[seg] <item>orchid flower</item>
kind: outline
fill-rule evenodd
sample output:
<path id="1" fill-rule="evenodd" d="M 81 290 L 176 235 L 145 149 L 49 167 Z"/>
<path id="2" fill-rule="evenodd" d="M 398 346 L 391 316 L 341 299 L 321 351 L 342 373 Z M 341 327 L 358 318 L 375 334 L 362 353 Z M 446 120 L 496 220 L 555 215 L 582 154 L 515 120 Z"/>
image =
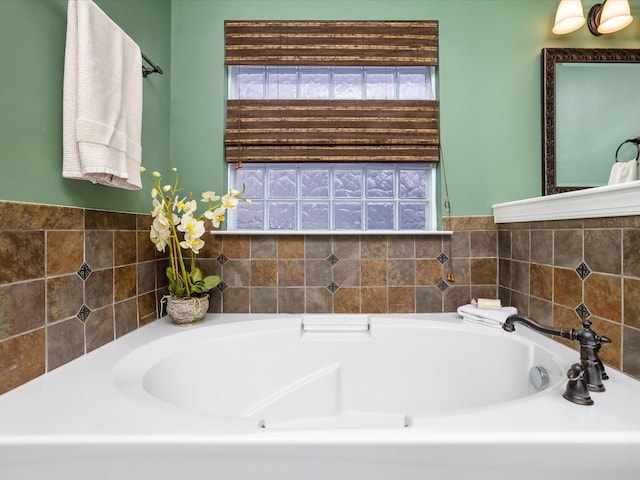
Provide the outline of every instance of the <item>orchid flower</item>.
<path id="1" fill-rule="evenodd" d="M 150 239 L 158 251 L 163 252 L 169 247 L 169 266 L 166 271 L 169 282 L 169 291 L 174 296 L 187 296 L 203 294 L 215 287 L 220 279 L 217 275 L 204 276 L 196 264 L 195 257 L 205 245 L 203 238 L 205 231 L 205 217 L 215 229 L 225 220 L 226 209 L 237 207 L 239 200 L 248 201 L 242 197 L 242 192 L 232 188 L 222 198 L 213 191 L 202 192 L 201 201 L 208 205 L 201 215 L 196 215 L 198 204 L 191 194 L 183 196 L 178 186 L 178 173 L 176 168 L 171 168 L 176 180 L 173 184 L 162 184 L 162 175 L 156 171 L 149 174 L 143 166 L 139 169 L 150 179 L 153 185 L 151 192 L 153 209 L 151 213 L 153 220 L 149 233 Z M 187 269 L 182 249 L 189 251 L 191 263 L 190 269 Z"/>

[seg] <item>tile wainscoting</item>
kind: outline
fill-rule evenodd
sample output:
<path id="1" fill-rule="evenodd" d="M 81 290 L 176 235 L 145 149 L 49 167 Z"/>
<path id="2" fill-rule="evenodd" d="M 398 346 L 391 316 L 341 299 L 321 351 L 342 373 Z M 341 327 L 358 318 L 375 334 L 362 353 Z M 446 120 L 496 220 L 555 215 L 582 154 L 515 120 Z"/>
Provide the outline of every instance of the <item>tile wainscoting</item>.
<path id="1" fill-rule="evenodd" d="M 203 270 L 220 275 L 222 280 L 214 295 L 213 309 L 226 313 L 412 313 L 452 311 L 462 303 L 468 303 L 472 296 L 497 296 L 497 234 L 491 217 L 474 217 L 470 219 L 452 219 L 453 235 L 418 236 L 408 235 L 367 235 L 305 236 L 257 235 L 243 236 L 221 235 L 209 240 L 198 258 Z M 453 281 L 447 277 L 453 273 Z"/>
<path id="2" fill-rule="evenodd" d="M 206 235 L 206 244 L 199 256 L 199 264 L 206 273 L 221 275 L 221 284 L 212 291 L 211 312 L 242 313 L 412 313 L 452 311 L 475 297 L 496 297 L 538 320 L 556 325 L 578 327 L 579 315 L 589 314 L 596 330 L 614 339 L 614 344 L 603 349 L 602 356 L 608 364 L 640 378 L 640 224 L 640 218 L 545 222 L 494 225 L 492 216 L 447 218 L 442 228 L 455 232 L 451 236 L 339 235 L 334 236 L 272 235 Z M 0 231 L 0 394 L 89 352 L 161 316 L 160 298 L 166 293 L 165 258 L 157 253 L 148 239 L 150 216 L 76 208 L 0 201 L 0 214 L 7 220 Z"/>
<path id="3" fill-rule="evenodd" d="M 199 256 L 199 264 L 208 274 L 218 273 L 223 281 L 212 293 L 211 312 L 242 313 L 411 313 L 451 311 L 475 297 L 497 297 L 538 321 L 556 326 L 578 327 L 580 315 L 589 317 L 597 331 L 615 342 L 600 352 L 606 363 L 640 379 L 640 216 L 630 217 L 499 224 L 497 228 L 491 216 L 446 218 L 443 228 L 454 231 L 451 236 L 389 235 L 308 236 L 300 235 L 206 235 L 206 244 Z M 0 201 L 0 214 L 5 221 L 0 233 L 0 394 L 97 348 L 161 316 L 160 298 L 166 293 L 165 258 L 157 254 L 147 235 L 150 216 Z"/>
<path id="4" fill-rule="evenodd" d="M 6 221 L 0 230 L 0 392 L 5 392 L 99 347 L 157 318 L 162 314 L 159 301 L 166 292 L 165 259 L 157 254 L 148 239 L 149 216 L 78 208 L 7 202 L 0 202 L 0 213 Z M 209 274 L 218 273 L 223 281 L 212 293 L 211 312 L 292 313 L 399 313 L 451 311 L 474 296 L 497 296 L 497 232 L 492 217 L 460 217 L 444 223 L 446 228 L 454 231 L 453 235 L 433 236 L 343 236 L 207 235 L 205 248 L 199 254 L 199 265 Z"/>
<path id="5" fill-rule="evenodd" d="M 503 303 L 515 305 L 520 312 L 546 324 L 556 327 L 580 328 L 580 318 L 588 318 L 596 332 L 612 339 L 612 345 L 603 346 L 600 355 L 604 362 L 640 379 L 640 216 L 512 223 L 498 223 L 499 281 L 499 294 Z M 575 342 L 564 341 L 576 349 Z"/>
<path id="6" fill-rule="evenodd" d="M 0 232 L 0 370 L 0 394 L 101 346 L 157 318 L 156 297 L 156 260 L 153 245 L 149 242 L 147 226 L 151 217 L 142 215 L 0 201 L 0 217 L 4 219 Z"/>

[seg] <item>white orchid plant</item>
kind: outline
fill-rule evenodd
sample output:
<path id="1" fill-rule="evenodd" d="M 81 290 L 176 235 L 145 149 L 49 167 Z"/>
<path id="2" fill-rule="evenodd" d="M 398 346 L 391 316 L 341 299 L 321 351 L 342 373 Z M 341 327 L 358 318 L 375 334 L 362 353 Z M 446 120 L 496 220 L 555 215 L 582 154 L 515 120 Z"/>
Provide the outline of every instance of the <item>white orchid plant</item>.
<path id="1" fill-rule="evenodd" d="M 156 171 L 149 174 L 143 166 L 140 170 L 154 183 L 151 192 L 153 207 L 152 214 L 153 220 L 150 230 L 150 239 L 158 251 L 165 252 L 168 246 L 170 263 L 166 270 L 166 274 L 169 281 L 169 291 L 171 295 L 181 297 L 201 296 L 220 283 L 220 277 L 216 275 L 204 276 L 202 272 L 196 265 L 195 257 L 206 243 L 202 238 L 205 231 L 205 219 L 209 220 L 213 228 L 218 228 L 225 218 L 226 210 L 236 208 L 240 200 L 250 202 L 242 197 L 242 192 L 232 188 L 228 193 L 220 197 L 213 191 L 202 192 L 201 201 L 208 205 L 202 214 L 196 215 L 198 205 L 192 194 L 184 195 L 179 187 L 177 168 L 172 168 L 175 178 L 175 183 L 162 185 L 162 175 Z M 183 250 L 189 252 L 190 264 L 188 270 L 183 255 Z"/>

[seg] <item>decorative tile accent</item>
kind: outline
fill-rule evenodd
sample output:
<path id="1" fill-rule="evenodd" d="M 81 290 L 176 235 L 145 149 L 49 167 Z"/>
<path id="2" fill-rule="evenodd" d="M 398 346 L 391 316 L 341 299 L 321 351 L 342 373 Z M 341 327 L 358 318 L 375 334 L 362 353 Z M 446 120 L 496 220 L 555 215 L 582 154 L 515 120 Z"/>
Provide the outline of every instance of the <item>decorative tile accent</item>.
<path id="1" fill-rule="evenodd" d="M 581 303 L 575 310 L 577 314 L 582 321 L 587 320 L 591 315 L 591 314 L 588 309 L 585 305 Z"/>
<path id="2" fill-rule="evenodd" d="M 224 292 L 228 287 L 228 286 L 225 282 L 221 280 L 216 287 L 219 291 Z"/>
<path id="3" fill-rule="evenodd" d="M 437 288 L 442 292 L 444 292 L 449 286 L 447 282 L 443 280 L 437 284 Z"/>
<path id="4" fill-rule="evenodd" d="M 222 253 L 215 259 L 222 265 L 223 265 L 230 259 L 223 253 Z"/>
<path id="5" fill-rule="evenodd" d="M 90 267 L 85 263 L 83 263 L 76 273 L 83 281 L 87 279 L 91 273 L 92 271 Z"/>
<path id="6" fill-rule="evenodd" d="M 591 272 L 589 268 L 585 262 L 581 262 L 575 270 L 576 272 L 582 280 L 585 280 L 586 278 Z"/>
<path id="7" fill-rule="evenodd" d="M 332 281 L 332 282 L 327 285 L 326 287 L 331 293 L 335 293 L 339 288 L 339 285 Z"/>
<path id="8" fill-rule="evenodd" d="M 449 257 L 443 252 L 441 252 L 436 258 L 440 264 L 442 264 L 446 263 L 449 259 Z"/>
<path id="9" fill-rule="evenodd" d="M 339 260 L 339 258 L 333 253 L 326 258 L 326 259 L 331 265 L 335 265 Z"/>
<path id="10" fill-rule="evenodd" d="M 86 305 L 82 305 L 76 316 L 79 319 L 83 322 L 85 322 L 91 313 L 91 311 Z"/>

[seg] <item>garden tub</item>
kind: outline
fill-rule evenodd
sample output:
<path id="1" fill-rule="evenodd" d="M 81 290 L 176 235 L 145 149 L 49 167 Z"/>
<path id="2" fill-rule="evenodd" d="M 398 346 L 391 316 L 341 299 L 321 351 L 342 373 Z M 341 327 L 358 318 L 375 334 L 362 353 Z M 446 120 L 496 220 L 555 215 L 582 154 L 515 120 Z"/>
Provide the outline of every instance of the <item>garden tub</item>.
<path id="1" fill-rule="evenodd" d="M 77 479 L 306 479 L 472 479 L 595 478 L 637 479 L 640 472 L 640 383 L 610 368 L 605 393 L 592 393 L 595 406 L 579 406 L 562 399 L 568 368 L 579 359 L 577 352 L 521 326 L 514 332 L 464 322 L 453 314 L 410 315 L 208 315 L 198 327 L 176 328 L 165 317 L 0 397 L 0 476 L 3 480 L 52 478 Z M 546 372 L 548 386 L 539 390 L 530 382 L 530 372 Z"/>

